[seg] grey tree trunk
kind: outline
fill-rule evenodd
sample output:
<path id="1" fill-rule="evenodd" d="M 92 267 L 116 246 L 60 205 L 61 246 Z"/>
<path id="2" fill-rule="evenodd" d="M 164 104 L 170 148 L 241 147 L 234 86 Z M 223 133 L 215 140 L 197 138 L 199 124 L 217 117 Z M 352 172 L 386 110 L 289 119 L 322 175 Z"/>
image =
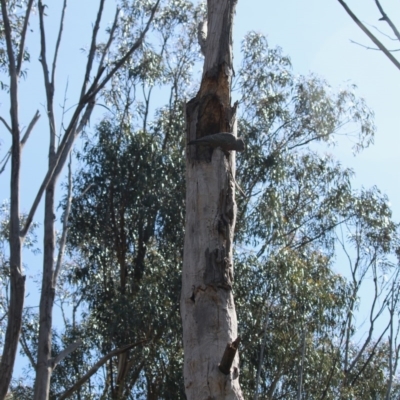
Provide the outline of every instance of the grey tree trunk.
<path id="1" fill-rule="evenodd" d="M 10 251 L 10 297 L 7 326 L 4 344 L 4 348 L 0 366 L 0 399 L 5 399 L 11 379 L 18 345 L 18 340 L 22 322 L 22 313 L 24 301 L 25 285 L 25 277 L 22 273 L 22 256 L 21 252 L 22 244 L 22 240 L 20 236 L 19 217 L 19 187 L 20 161 L 21 153 L 20 148 L 18 118 L 12 118 L 12 133 L 13 137 L 12 142 L 11 176 L 10 229 L 9 235 Z M 14 92 L 13 86 L 10 90 Z M 17 100 L 15 97 L 15 102 L 17 105 Z M 16 113 L 11 112 L 12 116 Z"/>
<path id="2" fill-rule="evenodd" d="M 52 180 L 46 190 L 45 199 L 44 238 L 43 273 L 39 312 L 40 323 L 39 326 L 38 350 L 34 396 L 35 400 L 45 399 L 49 398 L 50 380 L 53 368 L 51 362 L 52 326 L 52 317 L 55 294 L 54 267 L 55 241 L 54 222 L 54 202 L 55 180 Z"/>
<path id="3" fill-rule="evenodd" d="M 11 379 L 16 356 L 19 335 L 21 330 L 25 288 L 25 277 L 22 273 L 22 255 L 21 251 L 23 239 L 20 234 L 19 217 L 19 204 L 21 152 L 20 133 L 18 113 L 18 77 L 20 72 L 23 44 L 20 45 L 20 50 L 19 55 L 15 57 L 10 33 L 11 31 L 11 25 L 8 17 L 7 6 L 5 0 L 1 0 L 1 11 L 5 33 L 8 61 L 8 67 L 10 79 L 10 110 L 11 128 L 9 130 L 12 136 L 11 165 L 10 200 L 10 229 L 9 233 L 10 255 L 10 300 L 9 304 L 7 325 L 4 343 L 4 347 L 0 365 L 0 399 L 5 399 Z"/>
<path id="4" fill-rule="evenodd" d="M 184 359 L 184 380 L 187 399 L 243 399 L 239 384 L 238 353 L 234 357 L 233 362 L 226 374 L 218 368 L 227 345 L 237 339 L 237 319 L 232 291 L 233 275 L 233 240 L 236 217 L 235 188 L 235 151 L 225 152 L 219 147 L 215 148 L 206 145 L 187 147 L 186 172 L 186 219 L 181 304 L 181 313 L 183 325 Z M 233 132 L 236 136 L 236 105 L 231 108 L 232 46 L 232 26 L 236 0 L 208 0 L 208 36 L 201 45 L 205 56 L 203 75 L 200 90 L 195 98 L 188 102 L 186 109 L 187 126 L 186 130 L 187 142 L 220 132 Z"/>

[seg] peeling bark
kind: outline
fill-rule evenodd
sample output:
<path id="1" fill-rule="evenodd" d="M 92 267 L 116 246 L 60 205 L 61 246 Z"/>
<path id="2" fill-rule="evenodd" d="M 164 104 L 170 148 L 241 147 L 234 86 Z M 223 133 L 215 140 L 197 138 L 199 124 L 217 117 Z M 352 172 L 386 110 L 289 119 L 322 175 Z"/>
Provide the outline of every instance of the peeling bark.
<path id="1" fill-rule="evenodd" d="M 220 371 L 218 367 L 228 343 L 234 342 L 237 337 L 237 319 L 232 291 L 233 277 L 233 240 L 236 217 L 235 186 L 235 153 L 205 145 L 187 146 L 186 173 L 186 213 L 185 236 L 181 305 L 181 314 L 183 323 L 184 361 L 184 376 L 186 395 L 188 399 L 243 399 L 238 378 L 239 359 L 237 352 L 234 357 L 231 369 L 226 375 Z M 207 38 L 201 43 L 205 56 L 203 76 L 199 92 L 186 106 L 186 135 L 187 143 L 205 136 L 221 132 L 232 132 L 236 137 L 236 104 L 231 107 L 231 78 L 233 73 L 232 58 L 232 26 L 236 0 L 208 0 Z"/>

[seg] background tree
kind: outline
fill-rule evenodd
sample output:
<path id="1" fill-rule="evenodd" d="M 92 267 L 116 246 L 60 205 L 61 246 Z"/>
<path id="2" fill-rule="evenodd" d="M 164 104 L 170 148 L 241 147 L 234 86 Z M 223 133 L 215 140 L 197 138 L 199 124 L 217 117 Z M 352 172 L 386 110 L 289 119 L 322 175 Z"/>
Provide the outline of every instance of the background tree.
<path id="1" fill-rule="evenodd" d="M 389 298 L 396 298 L 398 292 L 397 257 L 398 240 L 397 225 L 391 222 L 391 212 L 386 199 L 375 189 L 357 194 L 351 188 L 352 171 L 343 168 L 328 155 L 316 152 L 318 142 L 333 143 L 345 123 L 356 123 L 360 128 L 358 137 L 353 137 L 356 152 L 371 143 L 374 130 L 370 112 L 364 103 L 355 97 L 352 88 L 333 94 L 326 82 L 314 77 L 297 77 L 291 73 L 290 60 L 277 49 L 270 49 L 264 36 L 250 33 L 243 42 L 244 61 L 236 85 L 242 95 L 241 108 L 244 117 L 239 119 L 240 130 L 247 140 L 247 153 L 239 158 L 237 178 L 247 197 L 240 196 L 237 239 L 238 308 L 241 333 L 245 331 L 242 372 L 245 377 L 243 387 L 249 398 L 259 384 L 259 393 L 269 398 L 337 398 L 339 392 L 344 399 L 362 389 L 365 397 L 373 398 L 371 379 L 363 374 L 373 359 L 366 356 L 373 341 L 368 334 L 364 340 L 355 345 L 356 320 L 352 319 L 362 286 L 367 284 L 367 277 L 374 277 L 376 286 L 372 293 L 369 331 L 377 335 L 373 346 L 385 348 L 388 344 L 383 335 L 391 324 L 397 326 L 398 317 L 390 318 L 383 328 L 377 329 L 377 319 L 382 317 L 382 309 L 375 305 L 380 304 L 387 310 Z M 350 281 L 333 271 L 334 262 L 341 246 L 347 251 Z M 386 393 L 393 370 L 385 369 L 379 388 L 380 393 Z M 382 362 L 386 365 L 396 357 L 388 350 Z M 351 384 L 344 378 L 346 374 L 353 376 Z M 347 232 L 338 237 L 338 228 Z M 358 368 L 361 374 L 353 373 Z M 259 373 L 262 377 L 256 382 Z"/>
<path id="2" fill-rule="evenodd" d="M 1 3 L 3 29 L 1 33 L 2 42 L 6 45 L 2 51 L 3 69 L 5 63 L 10 79 L 9 89 L 10 97 L 10 125 L 2 116 L 2 121 L 12 135 L 10 193 L 10 298 L 3 354 L 0 365 L 0 399 L 5 398 L 11 378 L 21 329 L 25 283 L 22 267 L 21 246 L 29 230 L 36 210 L 43 195 L 45 200 L 43 271 L 40 306 L 38 342 L 34 399 L 48 399 L 50 376 L 59 359 L 51 357 L 52 313 L 55 289 L 59 267 L 53 263 L 55 255 L 54 213 L 55 191 L 58 176 L 61 172 L 75 139 L 87 124 L 95 104 L 97 95 L 106 85 L 121 66 L 140 46 L 146 33 L 149 29 L 159 2 L 149 8 L 137 8 L 138 4 L 134 4 L 129 23 L 137 27 L 139 32 L 124 54 L 114 59 L 108 59 L 111 46 L 123 24 L 117 26 L 119 21 L 119 8 L 115 14 L 115 18 L 106 43 L 99 45 L 97 37 L 105 1 L 100 1 L 98 13 L 93 29 L 92 38 L 82 87 L 73 114 L 59 133 L 56 129 L 54 104 L 55 86 L 55 72 L 62 36 L 66 5 L 66 0 L 63 4 L 55 49 L 49 64 L 46 48 L 46 38 L 44 21 L 46 5 L 40 0 L 37 4 L 38 9 L 41 53 L 39 61 L 42 65 L 46 98 L 46 113 L 49 125 L 49 160 L 48 169 L 22 229 L 19 225 L 20 170 L 22 146 L 39 117 L 38 111 L 29 124 L 25 137 L 21 138 L 19 106 L 18 101 L 19 92 L 18 88 L 23 62 L 26 58 L 25 43 L 34 2 L 30 0 L 26 3 L 3 1 Z M 22 10 L 22 17 L 15 15 L 17 8 Z M 145 23 L 141 17 L 149 15 Z M 64 253 L 61 247 L 60 254 Z"/>

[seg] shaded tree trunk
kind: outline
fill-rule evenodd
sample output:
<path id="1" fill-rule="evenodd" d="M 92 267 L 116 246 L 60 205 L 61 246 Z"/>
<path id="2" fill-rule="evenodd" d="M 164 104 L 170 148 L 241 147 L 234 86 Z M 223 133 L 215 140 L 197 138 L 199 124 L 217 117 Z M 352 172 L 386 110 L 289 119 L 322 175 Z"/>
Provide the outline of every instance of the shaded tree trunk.
<path id="1" fill-rule="evenodd" d="M 236 217 L 235 188 L 235 151 L 225 152 L 220 148 L 213 149 L 208 146 L 192 146 L 187 148 L 186 169 L 187 190 L 186 195 L 186 214 L 181 313 L 183 323 L 184 361 L 184 377 L 187 399 L 243 399 L 238 379 L 238 355 L 236 354 L 228 375 L 223 374 L 218 367 L 228 343 L 233 342 L 237 337 L 237 324 L 235 307 L 232 293 L 233 273 L 233 239 Z M 186 110 L 187 130 L 187 142 L 220 132 L 232 132 L 236 135 L 236 105 L 231 108 L 232 46 L 232 26 L 236 0 L 208 0 L 208 34 L 206 40 L 201 44 L 205 56 L 203 74 L 200 90 L 195 98 L 188 102 Z"/>

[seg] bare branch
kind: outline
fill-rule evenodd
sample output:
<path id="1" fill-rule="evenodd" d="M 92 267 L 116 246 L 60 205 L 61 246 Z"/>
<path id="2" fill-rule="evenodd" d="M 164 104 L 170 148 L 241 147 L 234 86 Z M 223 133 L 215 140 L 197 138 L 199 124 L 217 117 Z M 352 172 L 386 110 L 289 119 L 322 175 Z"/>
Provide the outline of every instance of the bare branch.
<path id="1" fill-rule="evenodd" d="M 18 57 L 16 69 L 17 75 L 19 75 L 22 67 L 23 55 L 27 29 L 29 21 L 29 18 L 31 10 L 33 4 L 33 0 L 29 0 L 26 11 L 25 16 L 24 22 L 23 29 L 21 33 L 21 40 L 18 55 Z"/>
<path id="2" fill-rule="evenodd" d="M 86 79 L 89 80 L 89 76 L 93 59 L 88 58 L 87 74 L 82 89 L 81 98 L 68 126 L 58 149 L 52 168 L 49 168 L 32 205 L 24 226 L 20 233 L 20 237 L 24 238 L 28 231 L 34 215 L 39 204 L 42 196 L 52 178 L 60 171 L 69 153 L 75 138 L 79 132 L 87 122 L 95 104 L 95 98 L 97 94 L 107 83 L 116 72 L 126 61 L 141 44 L 149 28 L 159 4 L 161 0 L 157 0 L 156 4 L 153 8 L 146 26 L 135 43 L 123 58 L 118 61 L 99 85 L 98 83 L 105 68 L 103 67 L 99 69 L 98 73 L 91 86 L 85 95 L 83 91 L 87 83 Z M 78 128 L 76 128 L 80 114 L 86 106 L 86 110 L 79 124 Z M 102 16 L 99 9 L 98 19 Z M 94 27 L 94 36 L 97 32 Z M 6 0 L 0 0 L 3 2 Z"/>
<path id="3" fill-rule="evenodd" d="M 400 68 L 400 64 L 379 40 L 373 35 L 351 10 L 343 0 L 338 0 L 340 4 L 341 4 L 348 14 L 353 20 L 364 32 L 374 43 L 392 62 L 399 70 Z"/>
<path id="4" fill-rule="evenodd" d="M 350 42 L 354 44 L 358 45 L 368 50 L 382 51 L 378 48 L 373 48 L 362 44 L 350 39 Z M 395 49 L 391 50 L 387 50 L 390 52 L 395 52 L 400 51 L 400 49 Z"/>
<path id="5" fill-rule="evenodd" d="M 388 34 L 387 34 L 381 30 L 376 26 L 371 24 L 366 24 L 368 25 L 375 29 L 376 31 L 387 38 L 392 41 L 397 41 L 397 38 L 392 37 Z"/>
<path id="6" fill-rule="evenodd" d="M 96 49 L 96 41 L 102 15 L 105 0 L 100 0 L 99 8 L 95 24 L 93 28 L 92 40 L 91 45 L 88 56 L 88 60 L 86 68 L 85 76 L 81 92 L 81 98 L 83 98 L 86 92 L 87 85 L 89 81 L 90 77 L 90 73 L 92 68 Z"/>
<path id="7" fill-rule="evenodd" d="M 33 129 L 36 123 L 39 119 L 40 118 L 40 114 L 38 110 L 37 110 L 34 116 L 29 124 L 27 129 L 20 143 L 21 143 L 21 148 L 23 148 L 29 137 L 31 132 Z"/>
<path id="8" fill-rule="evenodd" d="M 388 307 L 390 318 L 390 331 L 388 339 L 389 345 L 389 355 L 388 353 L 389 361 L 389 365 L 388 369 L 389 377 L 387 387 L 386 396 L 386 400 L 390 400 L 390 396 L 393 378 L 394 373 L 393 366 L 393 346 L 394 340 L 393 336 L 394 330 L 394 310 L 395 312 L 394 303 L 395 284 L 393 281 L 391 292 L 392 294 L 391 299 L 391 303 Z"/>
<path id="9" fill-rule="evenodd" d="M 70 158 L 68 165 L 68 184 L 67 201 L 65 210 L 64 214 L 63 223 L 62 233 L 57 261 L 53 278 L 53 284 L 55 288 L 57 281 L 58 274 L 61 268 L 64 254 L 65 250 L 68 230 L 68 220 L 70 212 L 71 205 L 72 199 L 72 170 L 71 166 L 72 162 L 71 153 Z"/>
<path id="10" fill-rule="evenodd" d="M 60 145 L 61 133 L 63 131 L 64 121 L 64 117 L 66 112 L 66 108 L 67 94 L 69 84 L 69 80 L 67 78 L 67 82 L 65 87 L 63 103 L 61 109 L 62 107 L 62 112 L 60 125 L 59 130 L 60 133 L 58 137 L 58 142 L 57 146 L 59 146 Z"/>
<path id="11" fill-rule="evenodd" d="M 80 121 L 76 130 L 76 134 L 80 133 L 87 124 L 88 124 L 90 117 L 95 105 L 95 103 L 94 99 L 91 101 L 90 101 L 86 108 L 86 109 Z"/>
<path id="12" fill-rule="evenodd" d="M 40 117 L 39 111 L 37 111 L 34 116 L 29 125 L 25 134 L 22 139 L 20 143 L 21 145 L 21 150 L 28 139 L 31 132 L 33 128 L 37 121 Z M 11 153 L 12 149 L 10 149 L 5 156 L 0 162 L 0 163 L 4 163 L 0 169 L 0 174 L 4 172 L 6 166 L 11 156 Z M 0 117 L 9 129 L 10 129 L 5 121 Z"/>
<path id="13" fill-rule="evenodd" d="M 11 134 L 12 134 L 12 130 L 11 128 L 3 117 L 0 116 L 0 121 L 4 122 L 3 123 Z"/>
<path id="14" fill-rule="evenodd" d="M 63 29 L 64 23 L 65 13 L 67 2 L 67 0 L 64 0 L 62 12 L 60 21 L 59 30 L 54 55 L 52 66 L 51 81 L 54 88 L 54 85 L 55 73 L 57 58 L 60 45 Z"/>
<path id="15" fill-rule="evenodd" d="M 62 168 L 64 162 L 60 162 L 61 160 L 65 160 L 72 146 L 75 137 L 76 129 L 73 128 L 75 127 L 80 114 L 85 105 L 84 103 L 79 103 L 77 108 L 75 111 L 70 123 L 68 127 L 61 143 L 58 149 L 52 168 L 49 168 L 44 178 L 36 196 L 30 210 L 28 215 L 24 226 L 20 232 L 20 237 L 23 238 L 25 237 L 28 231 L 34 215 L 39 204 L 43 194 L 58 168 L 58 170 Z"/>
<path id="16" fill-rule="evenodd" d="M 56 133 L 54 113 L 53 107 L 54 87 L 53 83 L 49 77 L 49 71 L 46 56 L 46 41 L 44 23 L 44 11 L 45 7 L 41 0 L 39 0 L 38 5 L 39 12 L 40 30 L 40 39 L 41 43 L 40 62 L 41 62 L 44 76 L 44 80 L 46 92 L 47 114 L 49 120 L 50 134 L 50 138 L 49 151 L 52 156 L 55 151 L 55 137 Z"/>
<path id="17" fill-rule="evenodd" d="M 378 285 L 376 277 L 374 280 L 374 298 L 371 306 L 370 315 L 370 326 L 369 330 L 368 335 L 363 345 L 358 353 L 354 358 L 346 372 L 351 372 L 363 354 L 366 349 L 372 338 L 373 333 L 374 329 L 374 325 L 377 319 L 382 313 L 385 307 L 386 299 L 385 300 L 376 314 L 374 316 L 375 306 L 379 298 L 378 291 Z M 390 320 L 389 322 L 379 339 L 375 344 L 374 347 L 375 348 L 382 338 L 384 333 L 387 331 L 390 325 Z M 356 378 L 352 381 L 354 382 L 359 375 L 359 373 Z M 371 356 L 367 359 L 370 360 Z"/>
<path id="18" fill-rule="evenodd" d="M 73 386 L 58 397 L 59 400 L 62 400 L 67 398 L 74 392 L 78 389 L 103 365 L 111 358 L 114 356 L 127 351 L 134 347 L 135 347 L 147 341 L 143 340 L 129 345 L 124 346 L 109 353 L 100 359 L 83 377 L 76 382 Z"/>
<path id="19" fill-rule="evenodd" d="M 156 4 L 153 8 L 150 16 L 145 28 L 142 32 L 138 38 L 135 43 L 125 55 L 125 56 L 116 62 L 114 66 L 111 70 L 97 87 L 93 84 L 97 83 L 96 80 L 93 83 L 87 94 L 88 96 L 93 97 L 101 90 L 121 66 L 132 56 L 133 52 L 139 48 L 143 41 L 146 34 L 149 29 L 156 12 L 159 4 L 161 0 L 157 0 Z M 104 70 L 104 66 L 103 69 L 98 72 L 102 73 Z M 96 76 L 97 81 L 100 80 Z"/>
<path id="20" fill-rule="evenodd" d="M 20 177 L 21 156 L 20 141 L 20 134 L 18 112 L 18 76 L 16 68 L 15 56 L 12 43 L 12 38 L 13 34 L 8 14 L 6 0 L 0 0 L 3 23 L 3 31 L 2 33 L 5 37 L 8 60 L 8 72 L 10 79 L 10 110 L 12 137 L 11 174 L 10 197 L 10 216 L 9 220 L 10 224 L 9 233 L 10 255 L 10 299 L 8 320 L 3 348 L 3 352 L 0 363 L 0 398 L 5 398 L 11 380 L 22 323 L 23 302 L 25 289 L 25 278 L 22 274 L 21 245 L 21 241 L 19 237 Z"/>
<path id="21" fill-rule="evenodd" d="M 2 166 L 0 169 L 0 174 L 2 174 L 3 173 L 8 162 L 11 156 L 11 148 L 6 154 L 4 158 L 0 161 L 2 162 L 4 161 L 3 165 Z"/>
<path id="22" fill-rule="evenodd" d="M 53 369 L 66 357 L 83 343 L 84 342 L 80 339 L 79 338 L 76 342 L 72 343 L 69 345 L 55 357 L 51 360 L 52 368 Z"/>
<path id="23" fill-rule="evenodd" d="M 103 48 L 103 53 L 99 64 L 98 73 L 103 66 L 105 57 L 108 50 L 114 38 L 114 34 L 116 29 L 118 25 L 118 17 L 121 9 L 117 8 L 116 11 L 113 24 L 111 29 L 110 32 L 108 41 L 104 49 Z"/>
<path id="24" fill-rule="evenodd" d="M 305 355 L 306 331 L 304 327 L 303 326 L 302 332 L 302 336 L 301 355 L 301 362 L 299 366 L 298 380 L 297 399 L 301 400 L 303 387 L 304 362 Z"/>
<path id="25" fill-rule="evenodd" d="M 375 0 L 375 2 L 378 8 L 382 15 L 382 20 L 386 21 L 399 41 L 400 41 L 400 33 L 397 28 L 393 23 L 386 13 L 384 11 L 379 1 L 380 0 Z"/>
<path id="26" fill-rule="evenodd" d="M 383 331 L 380 336 L 375 342 L 368 358 L 360 369 L 355 377 L 351 382 L 351 386 L 355 385 L 354 384 L 364 371 L 365 369 L 371 361 L 375 353 L 375 350 L 383 338 L 389 328 L 390 324 L 390 322 L 389 322 L 386 327 Z"/>
<path id="27" fill-rule="evenodd" d="M 42 65 L 44 71 L 44 75 L 46 88 L 47 93 L 50 87 L 49 72 L 49 71 L 47 63 L 46 54 L 46 45 L 44 25 L 44 11 L 45 7 L 42 2 L 43 1 L 39 0 L 38 5 L 39 12 L 40 30 L 40 42 L 41 40 L 40 46 L 41 44 L 40 51 L 40 61 Z"/>

